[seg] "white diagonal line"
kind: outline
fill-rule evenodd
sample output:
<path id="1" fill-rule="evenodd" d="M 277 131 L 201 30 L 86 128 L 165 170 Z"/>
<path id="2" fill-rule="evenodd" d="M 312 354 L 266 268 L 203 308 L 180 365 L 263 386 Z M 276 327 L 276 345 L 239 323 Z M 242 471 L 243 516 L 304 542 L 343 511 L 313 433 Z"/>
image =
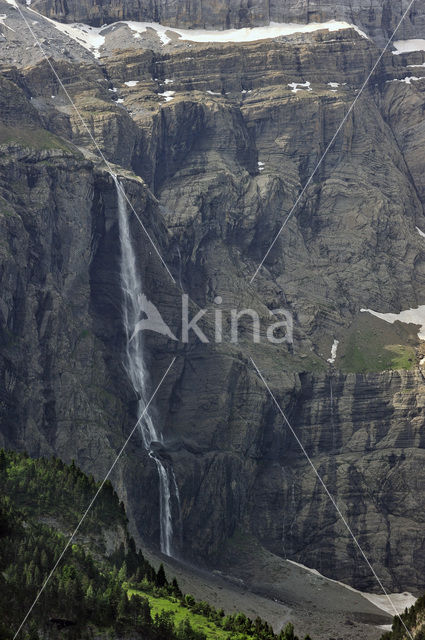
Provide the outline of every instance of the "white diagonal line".
<path id="1" fill-rule="evenodd" d="M 279 231 L 258 267 L 251 280 L 251 284 L 296 208 L 338 135 L 356 104 L 406 16 L 416 0 L 411 1 L 400 21 L 347 112 L 333 137 L 301 192 Z M 52 576 L 98 496 L 152 401 L 176 359 L 174 357 L 154 393 L 117 456 L 115 460 L 66 545 L 14 636 L 15 640 Z M 335 501 L 282 410 L 253 359 L 250 358 L 260 377 L 315 473 L 373 574 L 390 603 L 395 615 L 399 617 L 409 637 L 413 640 L 412 636 L 397 611 L 390 597 L 366 556 Z M 77 114 L 112 177 L 116 176 L 111 166 L 93 136 L 89 128 L 67 90 L 18 4 L 14 4 L 20 14 L 41 52 L 51 69 L 54 75 Z M 173 282 L 175 280 L 156 246 L 123 189 L 121 188 L 124 196 Z"/>
<path id="2" fill-rule="evenodd" d="M 176 357 L 174 357 L 158 384 L 149 401 L 146 405 L 143 411 L 116 457 L 114 461 L 95 494 L 72 534 L 65 546 L 58 559 L 47 577 L 31 606 L 22 621 L 13 638 L 15 640 L 20 632 L 50 580 L 74 538 L 103 488 L 121 456 L 139 425 L 162 384 L 175 362 Z"/>
<path id="3" fill-rule="evenodd" d="M 367 77 L 349 108 L 340 124 L 313 171 L 300 193 L 291 209 L 260 263 L 250 281 L 250 285 L 254 280 L 287 223 L 292 216 L 305 193 L 340 132 L 357 103 L 364 90 L 394 38 L 397 32 L 416 0 L 411 0 L 407 8 L 398 24 Z"/>
<path id="4" fill-rule="evenodd" d="M 104 163 L 111 176 L 115 178 L 115 174 L 110 163 L 105 156 L 87 124 L 66 88 L 47 54 L 34 31 L 28 21 L 21 9 L 18 2 L 15 1 L 15 7 L 24 21 L 33 38 L 55 77 L 76 113 L 83 126 L 87 132 L 97 151 L 99 156 Z M 140 217 L 136 211 L 124 190 L 120 185 L 121 191 L 132 211 L 142 228 L 148 239 L 171 279 L 175 283 L 175 279 L 171 273 L 160 252 Z"/>
<path id="5" fill-rule="evenodd" d="M 394 605 L 393 602 L 362 548 L 345 517 L 342 513 L 338 505 L 318 471 L 298 436 L 275 397 L 268 384 L 252 357 L 250 359 L 257 372 L 278 410 L 307 460 L 325 491 L 327 495 L 360 552 L 379 585 L 389 602 L 397 617 L 398 617 L 411 640 L 413 640 L 413 636 L 408 629 Z"/>

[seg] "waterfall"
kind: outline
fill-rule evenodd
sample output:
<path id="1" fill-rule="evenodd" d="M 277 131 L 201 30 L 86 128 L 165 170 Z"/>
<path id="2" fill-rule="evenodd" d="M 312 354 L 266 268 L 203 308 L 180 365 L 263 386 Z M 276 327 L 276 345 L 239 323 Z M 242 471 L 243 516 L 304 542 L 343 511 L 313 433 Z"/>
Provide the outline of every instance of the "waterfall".
<path id="1" fill-rule="evenodd" d="M 149 376 L 145 360 L 142 331 L 135 331 L 141 312 L 142 283 L 138 273 L 136 257 L 131 239 L 125 195 L 122 186 L 114 176 L 117 195 L 120 245 L 121 258 L 120 263 L 120 270 L 123 299 L 123 319 L 126 336 L 125 368 L 138 399 L 138 415 L 141 416 L 149 400 Z M 162 434 L 156 430 L 151 410 L 150 408 L 144 415 L 139 425 L 144 445 L 150 457 L 154 460 L 158 472 L 160 504 L 160 547 L 163 554 L 173 556 L 173 526 L 172 507 L 173 493 L 180 509 L 178 490 L 172 467 L 163 463 L 155 451 L 155 443 L 164 444 Z"/>
<path id="2" fill-rule="evenodd" d="M 330 416 L 332 435 L 332 449 L 334 452 L 336 443 L 335 440 L 335 434 L 334 413 L 333 388 L 332 381 L 332 373 L 331 371 L 329 380 L 330 382 Z"/>

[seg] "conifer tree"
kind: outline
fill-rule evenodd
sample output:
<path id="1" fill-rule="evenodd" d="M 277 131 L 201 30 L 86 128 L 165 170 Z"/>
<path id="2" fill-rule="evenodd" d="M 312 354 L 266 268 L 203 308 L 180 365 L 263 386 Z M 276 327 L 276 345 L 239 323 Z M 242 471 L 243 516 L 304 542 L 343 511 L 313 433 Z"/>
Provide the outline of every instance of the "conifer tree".
<path id="1" fill-rule="evenodd" d="M 162 563 L 161 564 L 157 573 L 155 582 L 157 587 L 161 588 L 165 586 L 169 583 L 168 582 L 166 578 L 164 567 Z"/>

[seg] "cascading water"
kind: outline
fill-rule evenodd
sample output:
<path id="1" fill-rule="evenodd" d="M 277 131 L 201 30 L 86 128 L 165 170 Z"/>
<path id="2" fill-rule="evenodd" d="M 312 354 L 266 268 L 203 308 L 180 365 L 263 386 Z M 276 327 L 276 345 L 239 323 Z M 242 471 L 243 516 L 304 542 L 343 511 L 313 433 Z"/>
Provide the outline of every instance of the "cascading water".
<path id="1" fill-rule="evenodd" d="M 331 372 L 329 380 L 330 380 L 330 416 L 332 435 L 332 450 L 335 450 L 335 444 L 336 446 L 335 438 L 335 434 L 334 413 L 333 388 L 332 381 L 332 372 Z"/>
<path id="2" fill-rule="evenodd" d="M 116 177 L 114 177 L 117 195 L 121 259 L 120 266 L 121 283 L 123 296 L 123 317 L 126 339 L 125 367 L 132 385 L 139 399 L 138 414 L 142 415 L 149 400 L 148 394 L 149 376 L 145 362 L 142 332 L 136 330 L 136 326 L 140 319 L 141 311 L 142 283 L 138 274 L 136 257 L 130 235 L 126 202 L 123 188 Z M 172 488 L 180 511 L 179 495 L 173 469 L 160 460 L 154 449 L 155 443 L 164 443 L 161 434 L 157 432 L 150 410 L 147 410 L 140 422 L 140 429 L 145 447 L 149 455 L 154 461 L 157 468 L 159 480 L 160 510 L 160 545 L 162 553 L 173 556 L 173 545 Z"/>

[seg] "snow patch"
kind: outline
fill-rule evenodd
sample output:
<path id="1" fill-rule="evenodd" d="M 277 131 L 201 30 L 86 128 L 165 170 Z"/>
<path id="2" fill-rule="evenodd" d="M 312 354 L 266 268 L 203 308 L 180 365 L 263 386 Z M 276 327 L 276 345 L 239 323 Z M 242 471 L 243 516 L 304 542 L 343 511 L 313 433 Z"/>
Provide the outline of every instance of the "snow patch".
<path id="1" fill-rule="evenodd" d="M 418 332 L 418 338 L 425 341 L 425 305 L 422 305 L 415 309 L 408 309 L 397 314 L 395 313 L 381 313 L 368 309 L 361 309 L 360 312 L 367 312 L 391 324 L 397 321 L 408 324 L 413 324 L 420 325 L 420 329 Z"/>
<path id="2" fill-rule="evenodd" d="M 162 93 L 158 93 L 159 96 L 164 97 L 166 102 L 173 100 L 175 92 L 176 91 L 170 91 L 170 90 Z"/>
<path id="3" fill-rule="evenodd" d="M 359 594 L 380 609 L 393 616 L 395 613 L 394 608 L 399 614 L 403 613 L 406 607 L 408 608 L 416 602 L 416 597 L 408 592 L 384 595 L 379 595 L 362 592 L 342 582 L 324 576 L 316 570 L 291 560 L 286 561 L 305 570 L 312 574 L 330 582 L 337 584 L 347 589 L 352 592 Z"/>
<path id="4" fill-rule="evenodd" d="M 5 14 L 1 14 L 0 17 L 0 24 L 10 30 L 14 32 L 16 31 L 10 27 L 10 26 L 5 23 L 5 19 L 6 20 L 8 16 Z"/>
<path id="5" fill-rule="evenodd" d="M 289 35 L 296 33 L 308 33 L 320 30 L 336 31 L 354 28 L 363 38 L 369 38 L 366 34 L 355 26 L 345 22 L 332 20 L 324 23 L 311 23 L 307 24 L 270 22 L 269 26 L 224 30 L 225 31 L 209 30 L 185 30 L 172 28 L 168 30 L 178 34 L 184 40 L 196 42 L 249 42 Z"/>
<path id="6" fill-rule="evenodd" d="M 411 76 L 406 78 L 400 81 L 410 85 L 412 81 L 417 81 L 422 79 L 422 78 L 414 76 Z"/>
<path id="7" fill-rule="evenodd" d="M 82 23 L 68 24 L 63 24 L 45 16 L 41 16 L 37 12 L 30 8 L 30 3 L 27 2 L 27 9 L 39 17 L 53 25 L 57 30 L 66 35 L 92 53 L 95 58 L 100 58 L 99 48 L 104 44 L 105 37 L 101 35 L 101 32 L 105 27 L 96 28 Z M 7 0 L 5 1 L 16 8 L 16 0 Z"/>
<path id="8" fill-rule="evenodd" d="M 134 81 L 128 81 L 124 82 L 125 85 L 129 87 L 133 87 L 138 85 L 139 81 L 136 81 L 132 80 Z"/>
<path id="9" fill-rule="evenodd" d="M 263 162 L 259 161 L 258 162 L 258 168 L 260 172 L 264 170 L 264 166 L 265 166 Z"/>
<path id="10" fill-rule="evenodd" d="M 402 40 L 394 41 L 393 44 L 396 50 L 397 51 L 393 51 L 393 55 L 399 55 L 403 53 L 406 53 L 418 51 L 425 51 L 425 39 L 411 39 L 407 40 Z"/>
<path id="11" fill-rule="evenodd" d="M 211 95 L 219 96 L 223 95 L 222 94 L 218 92 L 214 92 L 210 90 L 208 90 L 205 92 Z"/>
<path id="12" fill-rule="evenodd" d="M 165 79 L 164 82 L 164 84 L 168 85 L 169 84 L 173 84 L 174 82 L 174 80 L 172 79 Z"/>
<path id="13" fill-rule="evenodd" d="M 331 349 L 331 356 L 326 360 L 331 364 L 333 364 L 335 362 L 337 353 L 337 349 L 339 344 L 339 341 L 335 339 L 334 340 Z"/>
<path id="14" fill-rule="evenodd" d="M 414 76 L 410 76 L 403 79 L 395 79 L 387 81 L 387 83 L 391 83 L 396 82 L 404 83 L 410 85 L 411 85 L 412 81 L 417 81 L 423 79 L 423 78 L 418 77 Z"/>
<path id="15" fill-rule="evenodd" d="M 118 98 L 116 102 L 119 104 L 120 104 L 124 103 L 124 99 L 122 98 Z"/>
<path id="16" fill-rule="evenodd" d="M 291 89 L 292 92 L 295 93 L 304 89 L 307 89 L 308 91 L 312 91 L 311 87 L 311 83 L 308 81 L 304 82 L 306 83 L 296 83 L 298 82 L 289 83 L 288 85 Z"/>
<path id="17" fill-rule="evenodd" d="M 96 28 L 91 26 L 79 23 L 71 24 L 63 24 L 45 16 L 41 16 L 37 12 L 30 8 L 31 0 L 26 0 L 27 9 L 37 16 L 48 22 L 52 25 L 59 31 L 63 33 L 91 52 L 95 58 L 100 58 L 99 48 L 104 44 L 105 37 L 101 35 L 101 32 L 105 27 Z M 9 4 L 15 8 L 17 8 L 16 0 L 4 0 Z"/>
<path id="18" fill-rule="evenodd" d="M 339 87 L 340 85 L 340 83 L 336 82 L 328 82 L 328 84 L 331 88 L 335 89 Z"/>
<path id="19" fill-rule="evenodd" d="M 425 232 L 424 232 L 416 226 L 416 229 L 420 236 L 424 238 L 425 238 Z"/>
<path id="20" fill-rule="evenodd" d="M 390 594 L 389 596 L 372 594 L 362 593 L 363 596 L 373 604 L 382 610 L 385 611 L 391 615 L 394 615 L 394 610 L 395 608 L 398 614 L 404 613 L 405 608 L 410 608 L 416 601 L 416 597 L 407 592 L 397 594 Z M 391 603 L 389 600 L 390 597 Z"/>
<path id="21" fill-rule="evenodd" d="M 182 40 L 194 42 L 241 43 L 286 36 L 296 33 L 309 33 L 321 30 L 327 30 L 331 32 L 349 29 L 354 29 L 358 34 L 367 39 L 367 35 L 357 27 L 346 22 L 333 20 L 329 22 L 304 24 L 290 23 L 279 23 L 271 22 L 268 26 L 225 30 L 186 29 L 172 28 L 156 23 L 149 22 L 121 21 L 113 24 L 100 27 L 93 27 L 82 23 L 64 24 L 47 17 L 42 17 L 60 31 L 91 52 L 96 59 L 100 57 L 99 49 L 106 42 L 103 33 L 124 24 L 132 31 L 135 38 L 140 38 L 141 34 L 145 34 L 149 28 L 156 33 L 163 46 L 170 43 L 172 34 Z M 29 7 L 31 0 L 27 0 L 27 8 L 38 16 L 40 15 Z M 5 0 L 11 5 L 16 8 L 16 0 Z"/>
<path id="22" fill-rule="evenodd" d="M 117 24 L 124 24 L 128 26 L 134 33 L 134 38 L 140 38 L 141 34 L 146 33 L 148 28 L 155 31 L 161 42 L 163 46 L 168 44 L 172 41 L 168 35 L 167 37 L 167 32 L 174 32 L 175 30 L 157 23 L 144 22 L 128 21 L 123 21 Z"/>
<path id="23" fill-rule="evenodd" d="M 78 23 L 74 24 L 63 24 L 48 18 L 44 17 L 44 19 L 51 23 L 57 30 L 63 33 L 91 52 L 95 58 L 100 58 L 99 48 L 105 43 L 105 37 L 101 35 L 102 27 L 98 28 L 83 24 Z"/>

